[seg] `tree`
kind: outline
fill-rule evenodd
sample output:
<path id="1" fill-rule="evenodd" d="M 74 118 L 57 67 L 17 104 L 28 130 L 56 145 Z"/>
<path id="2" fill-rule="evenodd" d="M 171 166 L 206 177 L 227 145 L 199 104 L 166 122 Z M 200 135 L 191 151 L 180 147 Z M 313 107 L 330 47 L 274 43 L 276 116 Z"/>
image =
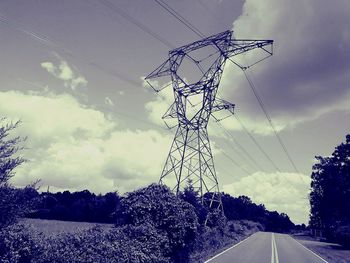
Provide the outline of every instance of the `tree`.
<path id="1" fill-rule="evenodd" d="M 1 125 L 1 124 L 5 122 L 6 118 L 1 118 L 0 121 L 1 128 L 0 126 L 0 187 L 7 186 L 9 180 L 14 174 L 14 169 L 25 161 L 25 159 L 19 156 L 16 156 L 17 152 L 24 148 L 19 145 L 26 139 L 18 136 L 10 138 L 10 133 L 17 128 L 20 123 L 18 120 L 16 123 L 9 123 Z"/>
<path id="2" fill-rule="evenodd" d="M 199 224 L 202 225 L 205 223 L 208 213 L 209 208 L 204 206 L 201 202 L 201 199 L 199 195 L 199 192 L 194 189 L 192 182 L 192 180 L 188 180 L 188 184 L 187 185 L 184 189 L 182 193 L 181 191 L 179 197 L 186 202 L 192 205 L 195 209 L 196 215 L 197 215 Z"/>
<path id="3" fill-rule="evenodd" d="M 168 255 L 172 258 L 173 262 L 187 262 L 189 253 L 192 245 L 196 237 L 198 229 L 198 220 L 193 206 L 174 195 L 169 188 L 163 185 L 152 184 L 149 186 L 127 194 L 121 201 L 121 206 L 122 214 L 124 218 L 123 223 L 138 226 L 148 224 L 153 226 L 169 240 L 169 248 Z"/>
<path id="4" fill-rule="evenodd" d="M 37 209 L 28 215 L 30 218 L 52 219 L 74 221 L 80 221 L 102 223 L 112 223 L 116 221 L 117 214 L 116 211 L 119 206 L 120 198 L 117 192 L 110 192 L 103 195 L 96 195 L 86 190 L 81 191 L 71 192 L 67 191 L 54 193 L 46 192 L 40 194 L 41 200 L 40 204 L 38 204 Z"/>
<path id="5" fill-rule="evenodd" d="M 26 187 L 23 189 L 15 189 L 9 184 L 9 180 L 14 174 L 14 169 L 24 162 L 25 159 L 17 155 L 18 151 L 24 148 L 20 145 L 25 139 L 18 136 L 10 138 L 10 133 L 17 128 L 20 122 L 4 124 L 0 127 L 0 212 L 0 229 L 12 223 L 16 222 L 17 218 L 25 214 L 30 208 L 29 203 L 37 194 L 36 190 L 31 186 Z M 4 123 L 6 119 L 2 118 L 0 122 Z"/>
<path id="6" fill-rule="evenodd" d="M 339 227 L 342 225 L 350 225 L 350 141 L 350 134 L 346 136 L 346 142 L 341 144 L 335 148 L 335 150 L 330 157 L 316 156 L 317 163 L 313 165 L 310 199 L 311 210 L 310 219 L 310 225 L 317 228 L 324 229 L 329 237 Z"/>

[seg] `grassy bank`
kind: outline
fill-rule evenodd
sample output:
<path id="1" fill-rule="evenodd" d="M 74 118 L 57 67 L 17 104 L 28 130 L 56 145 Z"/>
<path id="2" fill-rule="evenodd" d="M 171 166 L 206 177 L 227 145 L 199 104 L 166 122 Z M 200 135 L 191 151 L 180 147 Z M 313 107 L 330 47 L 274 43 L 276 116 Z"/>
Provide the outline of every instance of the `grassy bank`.
<path id="1" fill-rule="evenodd" d="M 317 239 L 314 238 L 307 235 L 294 235 L 293 237 L 299 242 L 306 247 L 315 253 L 319 255 L 324 259 L 330 263 L 350 263 L 350 249 L 347 249 L 338 244 L 330 243 L 326 242 L 322 242 Z"/>

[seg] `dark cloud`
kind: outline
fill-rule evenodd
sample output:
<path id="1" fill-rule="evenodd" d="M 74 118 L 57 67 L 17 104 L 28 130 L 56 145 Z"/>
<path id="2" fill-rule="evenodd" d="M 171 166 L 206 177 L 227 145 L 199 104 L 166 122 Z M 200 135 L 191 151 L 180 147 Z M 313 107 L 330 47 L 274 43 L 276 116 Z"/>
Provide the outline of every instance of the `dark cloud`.
<path id="1" fill-rule="evenodd" d="M 243 13 L 234 23 L 235 38 L 254 38 L 275 39 L 275 53 L 273 57 L 259 64 L 252 69 L 253 78 L 267 108 L 276 121 L 292 124 L 316 118 L 327 112 L 344 109 L 349 111 L 350 103 L 346 103 L 350 98 L 350 22 L 349 18 L 350 8 L 350 2 L 341 0 L 332 1 L 320 0 L 300 1 L 288 0 L 278 1 L 270 0 L 257 3 L 256 1 L 247 0 L 244 6 Z M 233 73 L 225 75 L 226 81 L 223 87 L 242 110 L 245 116 L 255 116 L 260 111 L 246 80 L 242 74 Z M 228 91 L 229 78 L 238 88 Z"/>

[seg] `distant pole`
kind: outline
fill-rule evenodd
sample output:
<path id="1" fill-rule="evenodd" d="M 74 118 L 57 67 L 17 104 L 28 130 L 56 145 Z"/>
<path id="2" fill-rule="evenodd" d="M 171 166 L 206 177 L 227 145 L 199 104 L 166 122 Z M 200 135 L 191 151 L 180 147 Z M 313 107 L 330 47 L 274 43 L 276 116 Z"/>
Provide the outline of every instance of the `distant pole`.
<path id="1" fill-rule="evenodd" d="M 191 181 L 194 189 L 200 193 L 202 204 L 214 209 L 222 210 L 222 202 L 211 149 L 207 128 L 210 116 L 215 112 L 226 109 L 233 114 L 234 105 L 216 97 L 226 60 L 251 50 L 259 48 L 271 55 L 273 40 L 242 40 L 232 39 L 232 31 L 226 31 L 169 51 L 169 59 L 146 77 L 146 81 L 158 92 L 170 85 L 159 88 L 154 88 L 150 80 L 163 77 L 170 76 L 173 88 L 174 102 L 163 116 L 164 120 L 177 119 L 177 128 L 173 142 L 160 177 L 160 183 L 168 185 L 177 195 L 186 188 L 187 182 Z M 190 84 L 179 72 L 185 57 L 197 66 L 203 74 L 199 81 Z M 211 47 L 211 53 L 205 58 L 197 60 L 195 52 L 206 47 Z M 205 59 L 211 57 L 211 62 L 204 70 L 201 64 Z M 233 61 L 236 65 L 241 66 Z"/>

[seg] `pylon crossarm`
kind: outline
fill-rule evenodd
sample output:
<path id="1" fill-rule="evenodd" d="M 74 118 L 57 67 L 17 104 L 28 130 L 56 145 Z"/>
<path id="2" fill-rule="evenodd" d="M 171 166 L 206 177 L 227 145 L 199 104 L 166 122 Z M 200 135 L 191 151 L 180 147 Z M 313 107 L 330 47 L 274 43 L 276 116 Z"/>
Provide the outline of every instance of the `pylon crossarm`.
<path id="1" fill-rule="evenodd" d="M 259 48 L 268 53 L 272 56 L 272 50 L 273 40 L 245 40 L 233 39 L 232 41 L 231 39 L 229 46 L 224 54 L 228 57 L 230 57 L 245 53 L 254 49 Z M 271 51 L 270 51 L 265 48 L 267 46 L 271 47 Z"/>
<path id="2" fill-rule="evenodd" d="M 177 116 L 176 103 L 174 103 L 176 102 L 172 103 L 166 112 L 162 117 L 162 119 L 175 118 L 177 118 Z"/>
<path id="3" fill-rule="evenodd" d="M 224 100 L 217 98 L 216 98 L 211 109 L 211 115 L 217 123 L 233 115 L 234 113 L 235 104 L 233 104 Z M 226 110 L 230 113 L 229 114 L 223 117 L 219 118 L 214 115 L 215 112 Z"/>
<path id="4" fill-rule="evenodd" d="M 216 98 L 213 104 L 211 111 L 212 113 L 215 112 L 223 110 L 227 110 L 231 112 L 233 115 L 234 107 L 235 109 L 235 104 L 233 104 L 222 99 Z"/>
<path id="5" fill-rule="evenodd" d="M 215 45 L 216 43 L 225 42 L 229 41 L 231 39 L 232 31 L 228 30 L 221 33 L 211 36 L 208 37 L 194 42 L 180 47 L 172 50 L 169 53 L 170 56 L 175 54 L 184 53 L 190 53 L 190 52 L 209 45 Z"/>
<path id="6" fill-rule="evenodd" d="M 169 58 L 157 68 L 146 77 L 145 79 L 148 80 L 161 77 L 170 75 L 171 73 L 171 62 L 170 58 Z"/>

